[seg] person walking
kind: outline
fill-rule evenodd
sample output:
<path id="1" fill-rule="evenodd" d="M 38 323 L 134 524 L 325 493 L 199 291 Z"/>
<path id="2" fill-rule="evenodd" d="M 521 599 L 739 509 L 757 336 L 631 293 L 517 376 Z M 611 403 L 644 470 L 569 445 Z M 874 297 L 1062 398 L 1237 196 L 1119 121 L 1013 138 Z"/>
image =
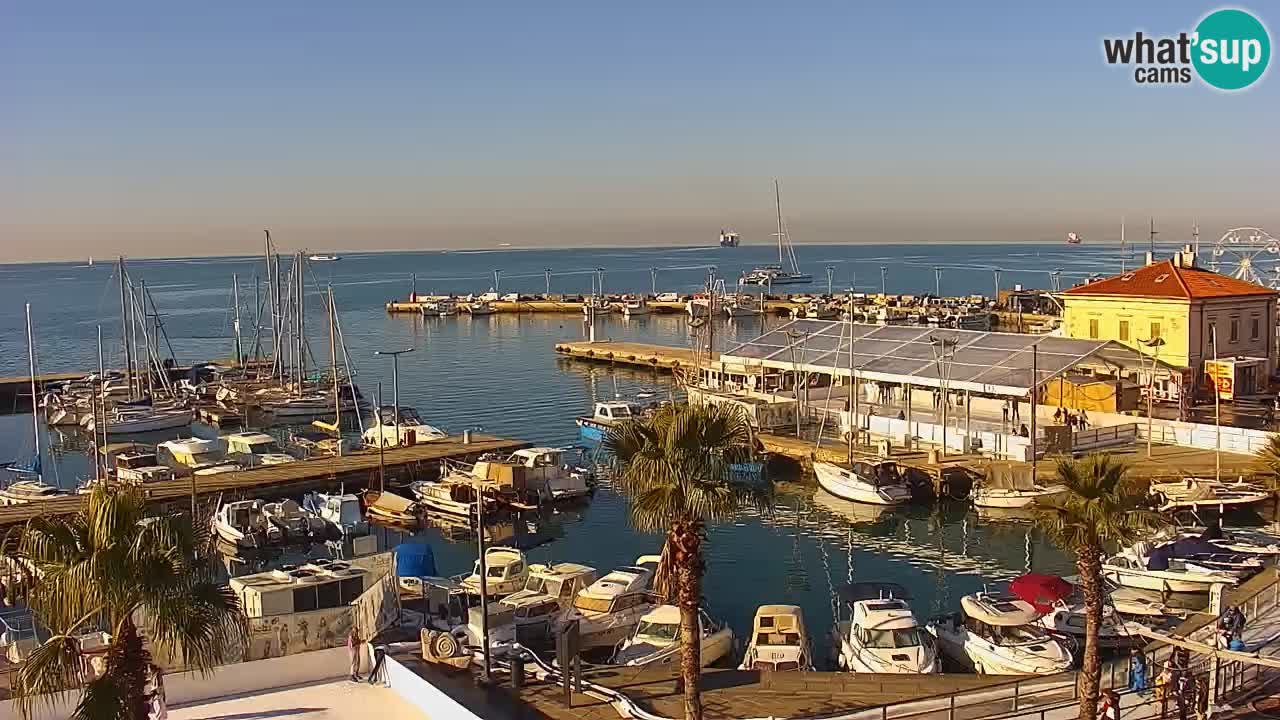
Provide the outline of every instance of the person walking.
<path id="1" fill-rule="evenodd" d="M 1146 692 L 1147 688 L 1147 667 L 1146 658 L 1141 648 L 1136 648 L 1131 652 L 1130 669 L 1130 686 L 1133 691 L 1141 694 Z"/>
<path id="2" fill-rule="evenodd" d="M 1170 694 L 1173 688 L 1174 682 L 1174 671 L 1172 665 L 1167 661 L 1163 668 L 1155 680 L 1155 698 L 1160 708 L 1160 719 L 1163 720 L 1167 717 Z"/>
<path id="3" fill-rule="evenodd" d="M 1102 702 L 1098 709 L 1098 717 L 1104 720 L 1119 720 L 1120 709 L 1118 696 L 1114 691 L 1108 690 L 1103 692 Z"/>
<path id="4" fill-rule="evenodd" d="M 151 664 L 150 669 L 152 676 L 153 690 L 151 696 L 151 720 L 167 720 L 167 703 L 166 692 L 164 684 L 164 670 L 157 665 Z"/>
<path id="5" fill-rule="evenodd" d="M 1011 407 L 1012 405 L 1011 412 L 1012 418 L 1014 423 L 1020 423 L 1020 403 L 1015 400 L 1011 400 Z"/>
<path id="6" fill-rule="evenodd" d="M 1078 419 L 1080 430 L 1087 430 L 1089 422 L 1088 420 L 1086 411 L 1082 408 Z"/>
<path id="7" fill-rule="evenodd" d="M 347 642 L 347 646 L 350 662 L 350 680 L 357 683 L 363 679 L 360 674 L 360 653 L 363 645 L 363 641 L 353 625 L 348 635 Z"/>
<path id="8" fill-rule="evenodd" d="M 1010 409 L 1007 400 L 1002 407 L 1002 422 L 1004 427 L 1008 427 L 1010 419 Z"/>

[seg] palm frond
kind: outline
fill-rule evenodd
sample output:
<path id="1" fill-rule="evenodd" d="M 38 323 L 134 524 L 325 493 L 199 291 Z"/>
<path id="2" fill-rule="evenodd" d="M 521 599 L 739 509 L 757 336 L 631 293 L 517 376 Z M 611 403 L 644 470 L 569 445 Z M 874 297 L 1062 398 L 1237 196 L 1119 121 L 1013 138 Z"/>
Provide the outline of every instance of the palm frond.
<path id="1" fill-rule="evenodd" d="M 1126 466 L 1107 455 L 1095 454 L 1080 460 L 1061 460 L 1056 467 L 1057 481 L 1067 489 L 1063 495 L 1038 503 L 1035 509 L 1036 523 L 1055 545 L 1071 553 L 1086 549 L 1099 551 L 1131 543 L 1167 523 L 1167 519 L 1150 510 L 1148 497 L 1149 483 L 1130 475 Z"/>
<path id="2" fill-rule="evenodd" d="M 20 713 L 25 717 L 30 717 L 38 705 L 42 703 L 52 706 L 67 693 L 81 686 L 86 678 L 86 668 L 80 652 L 80 643 L 76 638 L 64 635 L 55 635 L 47 641 L 33 649 L 19 669 L 11 688 Z"/>

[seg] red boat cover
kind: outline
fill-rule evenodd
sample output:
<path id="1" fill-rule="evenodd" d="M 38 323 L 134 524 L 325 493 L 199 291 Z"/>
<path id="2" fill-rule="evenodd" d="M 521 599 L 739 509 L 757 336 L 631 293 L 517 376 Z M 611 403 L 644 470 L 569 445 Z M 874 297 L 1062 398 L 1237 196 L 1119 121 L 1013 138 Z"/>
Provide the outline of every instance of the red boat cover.
<path id="1" fill-rule="evenodd" d="M 1057 576 L 1037 574 L 1032 573 L 1017 578 L 1010 583 L 1009 591 L 1020 599 L 1032 605 L 1038 612 L 1045 613 L 1050 612 L 1056 602 L 1070 596 L 1074 590 L 1074 585 Z"/>

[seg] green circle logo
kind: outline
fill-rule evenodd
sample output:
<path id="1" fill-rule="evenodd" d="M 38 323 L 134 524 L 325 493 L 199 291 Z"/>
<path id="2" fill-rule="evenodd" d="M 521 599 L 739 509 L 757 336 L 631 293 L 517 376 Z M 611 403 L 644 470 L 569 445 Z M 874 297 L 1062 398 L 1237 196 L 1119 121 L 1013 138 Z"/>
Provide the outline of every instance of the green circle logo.
<path id="1" fill-rule="evenodd" d="M 1270 51 L 1270 38 L 1264 25 L 1250 13 L 1237 9 L 1220 9 L 1202 19 L 1196 28 L 1192 61 L 1201 79 L 1214 88 L 1230 91 L 1246 88 L 1262 77 L 1269 63 Z"/>

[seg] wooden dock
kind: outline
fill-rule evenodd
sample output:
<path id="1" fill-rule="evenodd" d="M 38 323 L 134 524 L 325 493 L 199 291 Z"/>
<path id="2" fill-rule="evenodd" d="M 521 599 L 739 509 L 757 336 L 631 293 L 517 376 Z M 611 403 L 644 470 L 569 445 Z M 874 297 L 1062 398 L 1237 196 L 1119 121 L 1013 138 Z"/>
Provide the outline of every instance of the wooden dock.
<path id="1" fill-rule="evenodd" d="M 691 349 L 651 344 L 616 341 L 574 341 L 555 344 L 555 353 L 574 359 L 668 371 L 695 367 L 699 361 L 708 362 L 705 356 L 700 357 Z M 712 357 L 713 362 L 719 359 L 719 353 L 714 353 Z"/>
<path id="2" fill-rule="evenodd" d="M 0 377 L 0 414 L 14 414 L 32 412 L 32 403 L 30 387 L 31 383 L 31 376 L 16 376 Z M 35 376 L 37 391 L 43 390 L 46 384 L 69 381 L 84 377 L 86 373 L 46 373 Z"/>
<path id="3" fill-rule="evenodd" d="M 339 457 L 327 457 L 218 474 L 194 477 L 195 491 L 198 496 L 221 496 L 226 500 L 269 497 L 335 487 L 343 483 L 349 492 L 379 482 L 379 452 L 366 450 Z M 408 447 L 388 449 L 384 452 L 388 485 L 415 479 L 435 479 L 441 461 L 473 461 L 485 452 L 506 453 L 530 446 L 527 442 L 474 433 L 469 444 L 459 436 Z M 87 495 L 74 495 L 27 504 L 0 506 L 0 528 L 21 524 L 40 514 L 68 514 L 78 511 Z M 144 488 L 150 501 L 178 509 L 189 507 L 193 489 L 193 477 L 145 484 Z"/>

